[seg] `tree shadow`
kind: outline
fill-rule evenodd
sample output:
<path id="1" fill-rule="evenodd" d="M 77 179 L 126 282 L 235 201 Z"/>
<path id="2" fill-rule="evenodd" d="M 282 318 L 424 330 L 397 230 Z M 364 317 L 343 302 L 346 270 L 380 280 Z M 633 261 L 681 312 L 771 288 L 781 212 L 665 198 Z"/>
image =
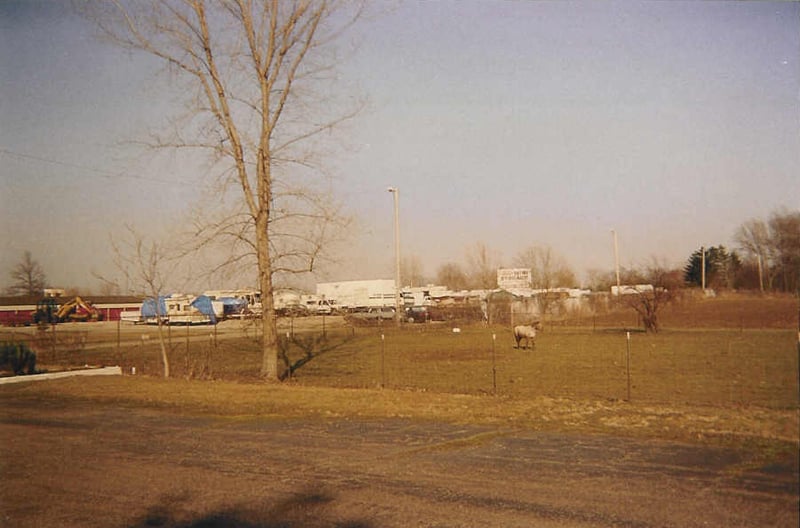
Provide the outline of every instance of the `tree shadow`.
<path id="1" fill-rule="evenodd" d="M 371 528 L 373 524 L 360 520 L 345 520 L 331 519 L 326 508 L 334 502 L 334 496 L 317 490 L 306 490 L 274 504 L 253 505 L 247 504 L 240 504 L 195 516 L 187 513 L 185 504 L 189 499 L 189 494 L 165 495 L 159 503 L 150 507 L 142 517 L 128 527 L 132 528 L 284 528 L 304 527 L 311 528 L 335 527 L 340 528 Z"/>
<path id="2" fill-rule="evenodd" d="M 284 363 L 284 369 L 280 377 L 281 381 L 292 378 L 296 371 L 315 358 L 339 348 L 349 342 L 355 337 L 351 334 L 341 334 L 333 337 L 323 333 L 321 334 L 293 335 L 284 339 L 279 339 L 278 344 L 279 349 L 278 353 L 279 359 Z M 300 357 L 290 357 L 290 349 L 293 347 L 300 350 Z"/>

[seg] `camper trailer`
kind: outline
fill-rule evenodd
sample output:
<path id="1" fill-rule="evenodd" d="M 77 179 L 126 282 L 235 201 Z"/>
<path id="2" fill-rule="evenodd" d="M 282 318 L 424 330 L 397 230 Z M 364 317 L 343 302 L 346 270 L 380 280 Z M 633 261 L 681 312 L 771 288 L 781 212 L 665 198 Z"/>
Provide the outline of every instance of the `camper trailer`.
<path id="1" fill-rule="evenodd" d="M 212 301 L 222 303 L 223 317 L 228 318 L 234 318 L 260 315 L 262 311 L 261 295 L 259 291 L 244 289 L 238 289 L 234 290 L 208 290 L 202 294 L 209 297 Z"/>
<path id="2" fill-rule="evenodd" d="M 216 324 L 217 319 L 211 299 L 204 295 L 198 297 L 181 294 L 174 294 L 166 296 L 160 296 L 157 300 L 153 298 L 144 299 L 140 312 L 143 322 L 156 325 L 161 318 L 162 324 L 176 324 L 180 325 L 203 324 Z"/>

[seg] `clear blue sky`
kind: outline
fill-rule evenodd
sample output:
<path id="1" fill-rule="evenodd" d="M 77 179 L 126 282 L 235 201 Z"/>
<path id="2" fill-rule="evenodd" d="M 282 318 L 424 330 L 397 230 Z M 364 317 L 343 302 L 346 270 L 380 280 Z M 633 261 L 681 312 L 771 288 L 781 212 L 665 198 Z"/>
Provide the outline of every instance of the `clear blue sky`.
<path id="1" fill-rule="evenodd" d="M 386 187 L 399 187 L 403 254 L 418 256 L 429 276 L 444 262 L 463 262 L 467 247 L 481 240 L 507 264 L 527 245 L 549 245 L 581 275 L 587 268 L 613 269 L 612 227 L 618 232 L 622 265 L 637 267 L 656 257 L 681 266 L 700 245 L 732 244 L 734 230 L 751 217 L 765 218 L 778 207 L 800 208 L 800 4 L 760 2 L 408 2 L 357 29 L 361 47 L 342 69 L 368 98 L 370 107 L 344 131 L 349 148 L 332 158 L 338 197 L 359 221 L 339 266 L 320 277 L 324 280 L 393 277 L 392 198 Z M 120 143 L 154 123 L 172 102 L 159 95 L 152 62 L 97 43 L 85 21 L 69 14 L 62 2 L 0 2 L 0 287 L 26 248 L 41 262 L 54 286 L 94 286 L 90 271 L 110 267 L 109 235 L 127 222 L 153 231 L 179 218 L 200 195 L 188 181 L 203 169 L 178 156 L 146 154 Z"/>

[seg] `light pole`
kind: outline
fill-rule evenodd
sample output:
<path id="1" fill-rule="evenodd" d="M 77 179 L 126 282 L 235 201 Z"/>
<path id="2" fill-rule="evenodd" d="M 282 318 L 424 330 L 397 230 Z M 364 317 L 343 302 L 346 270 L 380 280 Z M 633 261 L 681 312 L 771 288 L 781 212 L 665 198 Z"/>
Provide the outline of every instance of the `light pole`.
<path id="1" fill-rule="evenodd" d="M 401 305 L 401 300 L 400 291 L 401 285 L 400 262 L 400 244 L 399 221 L 399 190 L 395 187 L 389 187 L 387 191 L 393 194 L 394 210 L 394 227 L 395 249 L 395 321 L 397 326 L 400 327 L 401 315 L 400 311 Z"/>
<path id="2" fill-rule="evenodd" d="M 706 285 L 706 252 L 704 246 L 701 246 L 701 287 L 703 292 L 705 293 Z"/>
<path id="3" fill-rule="evenodd" d="M 620 280 L 619 261 L 618 243 L 616 230 L 612 229 L 610 230 L 613 235 L 614 250 L 615 262 L 616 283 L 617 287 L 617 295 L 621 294 L 620 288 L 621 286 Z"/>

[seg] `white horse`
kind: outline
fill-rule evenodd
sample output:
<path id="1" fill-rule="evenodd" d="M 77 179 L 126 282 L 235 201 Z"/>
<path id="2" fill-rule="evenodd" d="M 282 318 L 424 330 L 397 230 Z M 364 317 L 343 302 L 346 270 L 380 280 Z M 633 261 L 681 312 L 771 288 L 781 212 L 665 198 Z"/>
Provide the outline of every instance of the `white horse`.
<path id="1" fill-rule="evenodd" d="M 514 327 L 513 331 L 516 342 L 516 348 L 520 348 L 521 341 L 524 339 L 526 344 L 525 345 L 526 350 L 530 346 L 535 349 L 535 340 L 537 328 L 541 328 L 538 322 L 531 325 L 520 325 Z"/>

